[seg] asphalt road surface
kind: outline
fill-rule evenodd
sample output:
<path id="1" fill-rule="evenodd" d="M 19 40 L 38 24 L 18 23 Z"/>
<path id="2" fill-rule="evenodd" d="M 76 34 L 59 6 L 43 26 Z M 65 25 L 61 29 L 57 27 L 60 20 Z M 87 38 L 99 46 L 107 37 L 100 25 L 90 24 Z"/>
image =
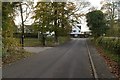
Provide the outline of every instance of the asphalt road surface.
<path id="1" fill-rule="evenodd" d="M 93 78 L 91 66 L 88 55 L 88 52 L 86 44 L 86 39 L 82 38 L 84 39 L 78 38 L 80 39 L 75 38 L 77 39 L 72 39 L 72 40 L 62 45 L 52 48 L 51 48 L 39 53 L 40 54 L 36 54 L 30 57 L 16 62 L 10 65 L 4 66 L 3 69 L 3 77 L 6 78 Z"/>

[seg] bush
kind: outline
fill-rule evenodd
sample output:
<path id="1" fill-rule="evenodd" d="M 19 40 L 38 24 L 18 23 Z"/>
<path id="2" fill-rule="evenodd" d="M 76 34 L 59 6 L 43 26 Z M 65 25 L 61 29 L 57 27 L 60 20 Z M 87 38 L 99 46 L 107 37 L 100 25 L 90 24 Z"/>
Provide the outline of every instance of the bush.
<path id="1" fill-rule="evenodd" d="M 24 33 L 24 37 L 27 38 L 38 38 L 38 33 Z M 20 38 L 21 37 L 21 33 L 15 33 L 12 35 L 16 38 Z"/>
<path id="2" fill-rule="evenodd" d="M 20 44 L 19 44 L 17 39 L 10 37 L 6 37 L 8 38 L 3 38 L 2 43 L 3 41 L 2 48 L 3 48 L 2 51 L 2 56 L 5 57 L 15 53 L 15 51 L 20 49 Z"/>
<path id="3" fill-rule="evenodd" d="M 118 38 L 108 38 L 98 37 L 100 38 L 96 39 L 96 43 L 101 46 L 105 49 L 112 52 L 120 55 L 120 39 Z"/>

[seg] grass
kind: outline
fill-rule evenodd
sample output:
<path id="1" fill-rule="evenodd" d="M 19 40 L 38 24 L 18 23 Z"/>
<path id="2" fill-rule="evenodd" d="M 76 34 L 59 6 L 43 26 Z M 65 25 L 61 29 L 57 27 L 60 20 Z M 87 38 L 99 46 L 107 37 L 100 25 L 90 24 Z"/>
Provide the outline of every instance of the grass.
<path id="1" fill-rule="evenodd" d="M 113 53 L 113 51 L 108 50 L 104 48 L 101 47 L 103 46 L 101 46 L 94 41 L 92 38 L 91 40 L 95 45 L 103 50 L 105 55 L 107 56 L 112 60 L 120 64 L 120 55 L 116 54 L 118 53 Z"/>
<path id="2" fill-rule="evenodd" d="M 59 42 L 60 44 L 64 44 L 66 42 L 70 40 L 70 37 L 59 37 Z"/>
<path id="3" fill-rule="evenodd" d="M 38 40 L 38 38 L 25 38 L 24 41 L 24 46 L 27 47 L 38 47 L 42 46 L 41 40 Z M 47 37 L 46 40 L 46 46 L 56 46 L 55 42 L 53 37 Z M 68 41 L 69 41 L 70 38 L 68 37 L 58 37 L 59 44 L 62 44 Z M 20 39 L 19 38 L 19 40 L 20 40 Z"/>
<path id="4" fill-rule="evenodd" d="M 32 55 L 32 53 L 27 52 L 21 49 L 22 50 L 16 50 L 9 52 L 10 53 L 6 55 L 8 56 L 4 56 L 3 59 L 3 65 L 5 65 L 16 61 L 21 59 Z M 24 41 L 24 46 L 30 46 L 28 47 L 32 46 L 30 47 L 35 46 L 33 47 L 37 46 L 41 46 L 41 44 L 40 40 L 39 40 L 36 38 L 25 38 Z M 54 38 L 50 37 L 46 39 L 47 46 L 55 46 Z M 68 41 L 69 39 L 69 37 L 60 37 L 58 38 L 59 40 L 59 44 L 62 44 Z M 20 39 L 18 38 L 16 39 L 20 41 Z"/>
<path id="5" fill-rule="evenodd" d="M 9 54 L 9 55 L 2 58 L 3 64 L 4 65 L 9 64 L 15 62 L 19 60 L 27 57 L 33 55 L 32 53 L 27 52 L 22 49 L 20 50 L 14 50 L 12 54 Z"/>
<path id="6" fill-rule="evenodd" d="M 109 50 L 109 51 L 104 48 L 104 50 L 101 46 L 97 46 L 97 49 L 100 54 L 102 54 L 102 55 L 105 59 L 107 63 L 108 67 L 109 65 L 110 72 L 114 74 L 117 78 L 120 78 L 119 76 L 119 72 L 120 66 L 119 67 L 120 63 L 120 55 L 117 54 L 112 52 L 112 51 Z"/>
<path id="7" fill-rule="evenodd" d="M 117 54 L 110 51 L 104 49 L 105 54 L 114 61 L 120 64 L 120 55 Z"/>
<path id="8" fill-rule="evenodd" d="M 40 40 L 39 40 L 36 38 L 25 38 L 24 41 L 24 46 L 29 47 L 41 46 L 41 44 Z"/>
<path id="9" fill-rule="evenodd" d="M 99 54 L 105 59 L 106 63 L 107 64 L 109 68 L 111 73 L 112 73 L 118 78 L 120 78 L 119 76 L 119 72 L 120 66 L 119 67 L 120 63 L 120 55 L 115 52 L 113 52 L 113 51 L 109 49 L 108 51 L 105 46 L 103 49 L 104 43 L 103 46 L 99 45 L 96 41 L 92 39 L 93 40 L 91 40 L 93 44 L 96 48 L 97 49 Z"/>
<path id="10" fill-rule="evenodd" d="M 27 47 L 34 47 L 42 45 L 41 44 L 40 40 L 39 40 L 36 38 L 24 38 L 24 46 Z M 17 42 L 20 42 L 20 38 L 15 38 L 19 41 Z"/>
<path id="11" fill-rule="evenodd" d="M 3 65 L 9 64 L 15 62 L 19 60 L 27 57 L 32 55 L 32 53 L 28 52 L 27 52 L 23 49 L 20 47 L 18 48 L 10 50 L 12 49 L 9 49 L 3 53 L 2 57 Z M 29 44 L 32 42 L 32 43 L 37 42 L 34 40 L 36 39 L 25 39 L 25 43 L 27 41 L 28 43 L 28 40 L 29 40 Z M 19 38 L 15 39 L 19 41 L 17 43 L 21 42 L 20 41 L 20 39 Z M 25 45 L 28 45 L 27 42 Z M 34 44 L 31 44 L 31 45 L 32 46 Z M 2 50 L 2 49 L 1 48 L 1 50 Z"/>
<path id="12" fill-rule="evenodd" d="M 70 40 L 70 37 L 58 37 L 58 41 L 59 45 L 63 44 Z M 47 38 L 47 42 L 46 40 L 47 44 L 45 45 L 50 46 L 56 46 L 54 39 L 55 38 Z"/>

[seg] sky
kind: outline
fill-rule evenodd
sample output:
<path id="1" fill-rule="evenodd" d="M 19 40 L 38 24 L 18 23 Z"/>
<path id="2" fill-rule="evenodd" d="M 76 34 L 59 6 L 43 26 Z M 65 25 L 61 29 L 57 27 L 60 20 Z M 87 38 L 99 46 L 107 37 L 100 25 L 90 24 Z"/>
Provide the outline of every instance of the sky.
<path id="1" fill-rule="evenodd" d="M 101 6 L 100 2 L 104 0 L 87 0 L 92 4 L 90 5 L 98 8 L 96 9 L 100 9 L 101 7 Z M 88 29 L 87 24 L 85 17 L 84 20 L 80 20 L 82 21 L 81 30 L 81 31 L 85 32 L 83 31 L 89 31 L 89 27 Z"/>
<path id="2" fill-rule="evenodd" d="M 88 1 L 91 3 L 91 6 L 97 7 L 99 10 L 101 6 L 100 2 L 104 0 L 85 0 Z M 82 24 L 81 27 L 82 25 L 81 30 L 82 31 L 88 31 L 89 29 L 86 24 L 87 24 L 85 19 L 81 20 Z M 16 25 L 19 25 L 21 20 L 21 17 L 19 15 L 18 18 L 17 16 L 15 20 L 17 21 L 15 21 Z M 31 20 L 28 20 L 25 24 L 27 25 L 33 23 L 33 20 L 29 19 Z M 78 1 L 80 0 L 76 0 Z M 35 1 L 36 1 L 37 0 L 35 0 Z"/>
<path id="3" fill-rule="evenodd" d="M 100 8 L 101 6 L 100 2 L 104 0 L 89 0 L 89 1 L 91 4 L 92 5 L 96 7 Z"/>

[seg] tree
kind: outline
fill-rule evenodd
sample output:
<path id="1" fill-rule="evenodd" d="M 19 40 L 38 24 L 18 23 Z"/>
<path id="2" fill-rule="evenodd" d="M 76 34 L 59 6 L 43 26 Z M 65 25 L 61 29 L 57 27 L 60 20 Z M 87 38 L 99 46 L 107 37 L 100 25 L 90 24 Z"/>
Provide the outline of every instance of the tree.
<path id="1" fill-rule="evenodd" d="M 34 11 L 35 15 L 31 18 L 35 19 L 35 21 L 34 25 L 36 25 L 37 31 L 40 31 L 42 36 L 45 36 L 42 34 L 48 32 L 46 31 L 53 32 L 55 33 L 54 37 L 55 41 L 55 43 L 59 43 L 58 38 L 60 36 L 65 36 L 69 35 L 69 34 L 71 30 L 71 25 L 72 27 L 74 22 L 78 22 L 79 17 L 83 16 L 83 14 L 77 13 L 78 11 L 83 9 L 83 8 L 88 6 L 89 5 L 88 2 L 80 2 L 79 7 L 77 6 L 79 5 L 74 5 L 76 4 L 71 2 L 69 3 L 60 2 L 46 3 L 38 2 L 34 9 Z M 44 32 L 41 31 L 44 30 Z M 44 41 L 43 43 L 46 41 L 42 40 Z"/>
<path id="2" fill-rule="evenodd" d="M 9 2 L 3 2 L 2 5 L 2 34 L 3 48 L 3 54 L 4 56 L 9 55 L 15 53 L 14 51 L 18 48 L 19 48 L 19 44 L 18 44 L 16 39 L 14 38 L 13 37 L 13 33 L 15 24 L 13 20 L 14 20 L 14 14 L 15 16 L 14 11 L 14 5 Z"/>
<path id="3" fill-rule="evenodd" d="M 20 22 L 22 32 L 21 30 L 22 33 L 21 34 L 20 42 L 22 46 L 23 49 L 24 45 L 24 26 L 26 21 L 27 23 L 27 20 L 30 14 L 31 10 L 30 6 L 32 2 L 26 1 L 28 2 L 13 2 L 12 4 L 14 5 L 14 9 L 15 9 L 17 14 L 19 14 L 16 16 L 20 16 L 21 19 Z M 24 8 L 23 9 L 23 7 L 24 7 Z"/>
<path id="4" fill-rule="evenodd" d="M 106 15 L 106 19 L 110 21 L 109 22 L 111 26 L 112 27 L 113 27 L 115 18 L 117 17 L 116 10 L 117 12 L 117 3 L 115 2 L 109 3 L 111 2 L 107 2 L 104 4 L 103 5 L 101 8 L 101 10 L 103 10 Z"/>
<path id="5" fill-rule="evenodd" d="M 101 10 L 105 13 L 105 17 L 107 21 L 108 27 L 109 25 L 109 30 L 107 31 L 107 35 L 110 36 L 116 36 L 117 34 L 116 30 L 117 32 L 116 22 L 117 20 L 116 19 L 118 14 L 117 10 L 118 12 L 117 7 L 118 7 L 117 4 L 119 3 L 115 2 L 106 2 L 106 4 L 105 2 L 101 8 Z"/>
<path id="6" fill-rule="evenodd" d="M 33 8 L 35 8 L 34 11 L 35 15 L 32 16 L 33 19 L 35 19 L 34 24 L 33 24 L 36 30 L 37 31 L 41 33 L 42 43 L 44 47 L 45 45 L 45 35 L 47 31 L 50 31 L 51 33 L 51 28 L 52 24 L 51 26 L 52 22 L 51 20 L 52 16 L 51 18 L 52 10 L 51 5 L 52 7 L 51 3 L 46 3 L 38 2 L 36 6 Z"/>
<path id="7" fill-rule="evenodd" d="M 93 36 L 96 38 L 103 35 L 104 34 L 105 34 L 107 29 L 105 16 L 104 16 L 103 12 L 99 10 L 95 10 L 95 11 L 90 12 L 86 14 L 87 22 L 87 24 L 92 32 Z"/>
<path id="8" fill-rule="evenodd" d="M 13 37 L 14 30 L 16 26 L 14 21 L 17 14 L 17 16 L 19 15 L 16 13 L 22 9 L 24 8 L 20 7 L 20 4 L 22 7 L 22 2 L 2 2 L 2 33 L 3 47 L 3 52 L 5 55 L 6 57 L 6 53 L 8 55 L 16 53 L 17 50 L 20 50 L 20 46 L 21 46 L 18 41 L 18 40 Z M 22 19 L 21 23 L 23 21 Z M 22 39 L 23 41 L 23 38 Z"/>
<path id="9" fill-rule="evenodd" d="M 54 32 L 55 34 L 55 42 L 58 43 L 58 38 L 62 33 L 62 36 L 65 32 L 67 33 L 66 29 L 67 31 L 69 28 L 68 29 L 66 28 L 70 26 L 66 25 L 69 24 L 67 21 L 68 18 L 64 16 L 66 15 L 65 11 L 64 7 L 65 9 L 65 5 L 66 3 L 55 2 L 51 3 L 44 3 L 38 2 L 36 6 L 35 7 L 34 11 L 35 15 L 31 18 L 35 19 L 35 23 L 34 24 L 38 32 L 39 31 L 40 31 L 42 36 L 42 41 L 43 45 L 45 42 L 45 38 L 44 34 L 48 31 L 49 32 Z"/>

